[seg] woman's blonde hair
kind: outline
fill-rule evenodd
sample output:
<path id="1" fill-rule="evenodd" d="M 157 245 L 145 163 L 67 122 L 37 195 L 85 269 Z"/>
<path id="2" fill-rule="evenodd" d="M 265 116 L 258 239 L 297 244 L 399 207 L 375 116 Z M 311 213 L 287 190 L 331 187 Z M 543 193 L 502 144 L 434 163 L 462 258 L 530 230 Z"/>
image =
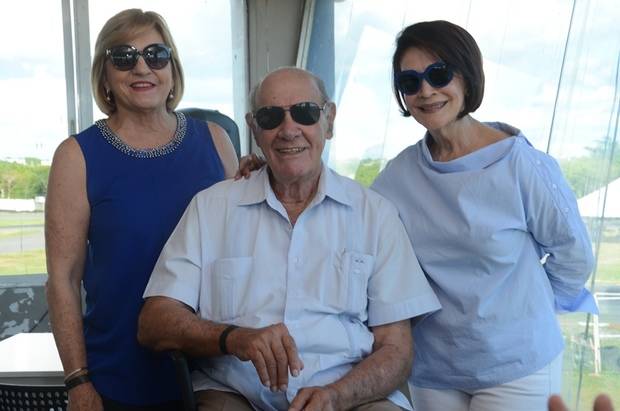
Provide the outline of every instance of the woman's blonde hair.
<path id="1" fill-rule="evenodd" d="M 106 49 L 123 44 L 129 39 L 149 30 L 154 29 L 160 34 L 165 44 L 172 49 L 171 58 L 173 85 L 172 98 L 167 99 L 166 106 L 168 111 L 173 111 L 179 103 L 182 97 L 184 89 L 184 79 L 183 72 L 177 49 L 169 29 L 163 17 L 154 11 L 144 11 L 140 9 L 127 9 L 111 17 L 105 24 L 97 37 L 91 72 L 91 85 L 95 101 L 102 112 L 109 115 L 116 111 L 116 105 L 113 99 L 106 100 L 105 77 Z"/>

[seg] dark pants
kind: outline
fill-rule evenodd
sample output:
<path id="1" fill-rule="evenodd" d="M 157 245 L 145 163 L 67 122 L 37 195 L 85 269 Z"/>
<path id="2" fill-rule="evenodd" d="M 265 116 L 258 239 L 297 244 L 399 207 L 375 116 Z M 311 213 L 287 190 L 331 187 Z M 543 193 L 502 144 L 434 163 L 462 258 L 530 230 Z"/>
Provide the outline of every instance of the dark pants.
<path id="1" fill-rule="evenodd" d="M 103 406 L 105 411 L 179 411 L 183 410 L 182 402 L 178 401 L 170 402 L 148 406 L 138 406 L 123 404 L 104 397 L 102 397 Z"/>

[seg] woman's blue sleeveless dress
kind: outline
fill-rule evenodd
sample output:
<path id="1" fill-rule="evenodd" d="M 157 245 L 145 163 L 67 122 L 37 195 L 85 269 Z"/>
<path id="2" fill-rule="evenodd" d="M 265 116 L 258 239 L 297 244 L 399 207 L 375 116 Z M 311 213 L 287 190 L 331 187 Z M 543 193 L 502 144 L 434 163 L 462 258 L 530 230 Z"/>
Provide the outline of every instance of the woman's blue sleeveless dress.
<path id="1" fill-rule="evenodd" d="M 173 140 L 167 145 L 151 150 L 135 150 L 123 143 L 107 126 L 104 119 L 75 136 L 86 161 L 87 194 L 90 207 L 90 225 L 88 231 L 88 249 L 83 282 L 86 293 L 86 311 L 84 317 L 84 331 L 90 376 L 98 392 L 103 396 L 122 403 L 134 405 L 150 405 L 179 399 L 180 395 L 172 363 L 166 353 L 155 353 L 139 345 L 137 341 L 137 319 L 143 303 L 142 295 L 160 251 L 192 198 L 198 192 L 223 179 L 224 171 L 206 123 L 185 117 L 183 113 L 177 113 L 177 129 Z"/>

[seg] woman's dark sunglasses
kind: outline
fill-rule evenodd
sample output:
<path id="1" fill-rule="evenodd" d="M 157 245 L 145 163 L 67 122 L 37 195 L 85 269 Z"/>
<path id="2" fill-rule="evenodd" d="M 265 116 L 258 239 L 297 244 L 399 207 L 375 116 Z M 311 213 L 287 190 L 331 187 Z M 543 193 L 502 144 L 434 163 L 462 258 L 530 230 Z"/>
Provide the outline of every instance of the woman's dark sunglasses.
<path id="1" fill-rule="evenodd" d="M 452 69 L 449 66 L 442 62 L 438 62 L 428 66 L 423 73 L 418 72 L 414 70 L 407 70 L 398 73 L 397 80 L 397 87 L 403 94 L 408 95 L 416 94 L 421 88 L 423 80 L 426 80 L 433 88 L 442 88 L 449 84 L 453 77 L 454 73 Z"/>
<path id="2" fill-rule="evenodd" d="M 152 69 L 156 70 L 163 69 L 167 65 L 171 58 L 171 48 L 163 44 L 152 44 L 147 46 L 140 52 L 135 47 L 128 45 L 124 45 L 116 46 L 106 50 L 106 55 L 110 60 L 115 68 L 121 71 L 128 71 L 135 67 L 140 56 L 142 56 L 146 64 Z"/>
<path id="3" fill-rule="evenodd" d="M 268 106 L 258 109 L 253 115 L 258 125 L 264 130 L 271 130 L 277 127 L 283 122 L 286 111 L 290 112 L 292 119 L 299 124 L 308 126 L 317 123 L 320 117 L 321 111 L 324 110 L 326 103 L 321 107 L 317 104 L 313 102 L 303 102 L 292 105 L 288 108 L 277 106 Z"/>

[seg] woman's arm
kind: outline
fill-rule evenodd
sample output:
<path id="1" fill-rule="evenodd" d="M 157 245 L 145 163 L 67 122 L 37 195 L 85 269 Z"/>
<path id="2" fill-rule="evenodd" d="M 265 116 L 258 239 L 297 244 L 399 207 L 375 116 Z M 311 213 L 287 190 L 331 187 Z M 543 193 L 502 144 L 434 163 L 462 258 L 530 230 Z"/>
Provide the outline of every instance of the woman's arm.
<path id="1" fill-rule="evenodd" d="M 554 292 L 556 300 L 556 308 L 559 312 L 568 311 L 597 311 L 593 299 L 583 287 L 593 268 L 594 260 L 590 238 L 578 210 L 577 202 L 556 161 L 545 153 L 531 152 L 526 166 L 532 172 L 520 172 L 528 178 L 522 179 L 521 188 L 528 229 L 543 253 L 547 255 L 544 267 Z"/>
<path id="2" fill-rule="evenodd" d="M 213 137 L 213 141 L 224 168 L 225 178 L 232 178 L 238 170 L 238 161 L 237 156 L 229 136 L 223 128 L 215 123 L 211 122 L 208 122 L 209 129 Z"/>
<path id="3" fill-rule="evenodd" d="M 78 369 L 87 367 L 86 353 L 83 335 L 81 300 L 81 284 L 85 259 L 90 210 L 86 192 L 86 174 L 84 158 L 76 140 L 69 137 L 57 149 L 51 166 L 45 210 L 45 229 L 48 278 L 46 292 L 52 328 L 64 370 L 66 375 Z M 69 395 L 72 410 L 101 409 L 101 402 L 91 383 L 86 383 L 71 389 Z"/>

